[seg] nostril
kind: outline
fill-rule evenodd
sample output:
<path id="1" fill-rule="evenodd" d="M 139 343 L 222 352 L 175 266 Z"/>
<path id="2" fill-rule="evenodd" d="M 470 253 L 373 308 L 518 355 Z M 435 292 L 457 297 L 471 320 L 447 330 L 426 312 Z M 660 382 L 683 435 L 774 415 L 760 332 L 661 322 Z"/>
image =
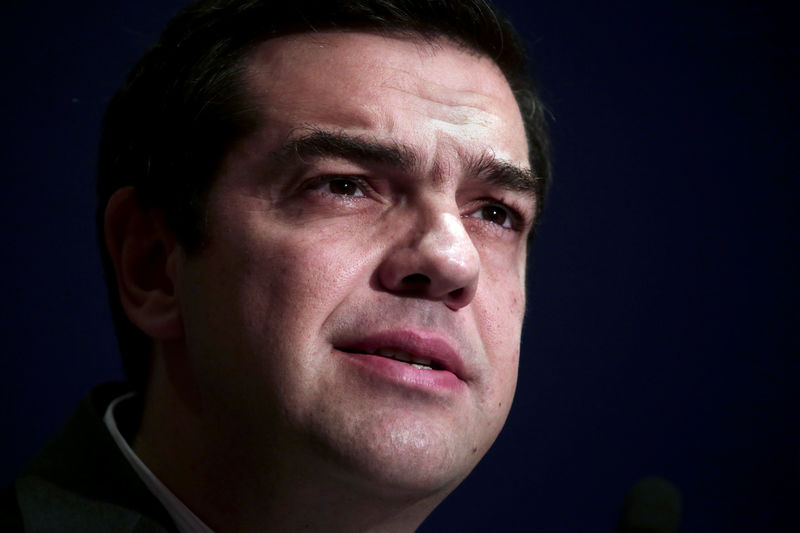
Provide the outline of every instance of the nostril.
<path id="1" fill-rule="evenodd" d="M 405 276 L 402 280 L 402 284 L 405 288 L 410 289 L 422 289 L 430 285 L 431 281 L 429 277 L 423 274 L 416 273 L 409 275 Z"/>
<path id="2" fill-rule="evenodd" d="M 455 290 L 454 290 L 449 293 L 450 299 L 455 300 L 459 300 L 465 293 L 465 292 L 464 288 L 460 288 Z"/>

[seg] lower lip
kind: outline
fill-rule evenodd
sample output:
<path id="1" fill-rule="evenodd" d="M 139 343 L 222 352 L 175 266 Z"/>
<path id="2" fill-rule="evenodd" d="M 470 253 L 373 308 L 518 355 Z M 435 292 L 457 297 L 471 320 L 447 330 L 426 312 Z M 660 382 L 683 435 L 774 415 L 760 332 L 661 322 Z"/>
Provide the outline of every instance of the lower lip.
<path id="1" fill-rule="evenodd" d="M 368 354 L 337 351 L 353 363 L 370 374 L 412 389 L 444 392 L 449 391 L 454 391 L 465 385 L 456 375 L 447 370 L 419 369 L 407 363 L 384 357 Z"/>

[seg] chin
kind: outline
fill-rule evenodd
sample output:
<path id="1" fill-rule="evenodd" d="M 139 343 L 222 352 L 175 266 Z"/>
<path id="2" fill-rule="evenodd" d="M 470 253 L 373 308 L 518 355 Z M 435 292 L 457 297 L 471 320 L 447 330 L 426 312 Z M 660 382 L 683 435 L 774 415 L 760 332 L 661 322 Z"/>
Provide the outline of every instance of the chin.
<path id="1" fill-rule="evenodd" d="M 471 471 L 491 444 L 476 445 L 468 438 L 454 439 L 453 435 L 459 433 L 450 428 L 428 424 L 418 420 L 409 421 L 395 415 L 386 424 L 360 424 L 355 427 L 354 438 L 346 438 L 343 442 L 325 443 L 328 459 L 337 464 L 342 475 L 361 485 L 373 495 L 382 494 L 386 497 L 410 499 L 434 498 L 440 500 L 452 491 Z"/>

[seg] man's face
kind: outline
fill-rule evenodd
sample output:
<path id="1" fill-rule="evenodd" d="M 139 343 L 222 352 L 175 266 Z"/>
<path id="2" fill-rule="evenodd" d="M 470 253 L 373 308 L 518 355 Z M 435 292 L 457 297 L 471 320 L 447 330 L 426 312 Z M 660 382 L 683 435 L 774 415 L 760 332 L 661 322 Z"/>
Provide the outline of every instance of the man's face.
<path id="1" fill-rule="evenodd" d="M 232 147 L 209 194 L 207 247 L 180 260 L 178 286 L 188 351 L 209 432 L 236 444 L 235 454 L 257 464 L 260 457 L 331 473 L 341 479 L 396 491 L 449 491 L 466 476 L 495 439 L 507 416 L 515 388 L 525 296 L 526 240 L 535 211 L 524 130 L 518 107 L 502 74 L 492 62 L 445 41 L 432 43 L 360 33 L 321 33 L 278 38 L 263 43 L 249 59 L 246 81 L 263 127 Z"/>

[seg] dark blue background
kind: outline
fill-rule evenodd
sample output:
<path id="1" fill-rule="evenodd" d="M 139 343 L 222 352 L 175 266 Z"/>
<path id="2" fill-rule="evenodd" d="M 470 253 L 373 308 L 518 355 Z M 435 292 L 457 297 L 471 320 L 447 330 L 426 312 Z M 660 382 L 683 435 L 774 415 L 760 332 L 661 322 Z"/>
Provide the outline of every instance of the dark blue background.
<path id="1" fill-rule="evenodd" d="M 684 531 L 782 531 L 799 522 L 800 492 L 800 342 L 798 338 L 798 95 L 800 91 L 796 13 L 779 3 L 634 2 L 504 2 L 499 3 L 527 36 L 552 120 L 556 180 L 532 258 L 528 312 L 517 400 L 503 435 L 471 477 L 431 517 L 421 531 L 613 531 L 620 504 L 632 483 L 653 473 L 671 479 L 685 495 Z M 0 324 L 2 397 L 0 483 L 5 484 L 95 383 L 121 376 L 93 231 L 95 156 L 102 110 L 134 60 L 155 40 L 164 22 L 185 2 L 160 0 L 87 2 L 5 0 L 0 9 L 0 112 L 2 116 L 0 221 L 2 252 Z"/>

